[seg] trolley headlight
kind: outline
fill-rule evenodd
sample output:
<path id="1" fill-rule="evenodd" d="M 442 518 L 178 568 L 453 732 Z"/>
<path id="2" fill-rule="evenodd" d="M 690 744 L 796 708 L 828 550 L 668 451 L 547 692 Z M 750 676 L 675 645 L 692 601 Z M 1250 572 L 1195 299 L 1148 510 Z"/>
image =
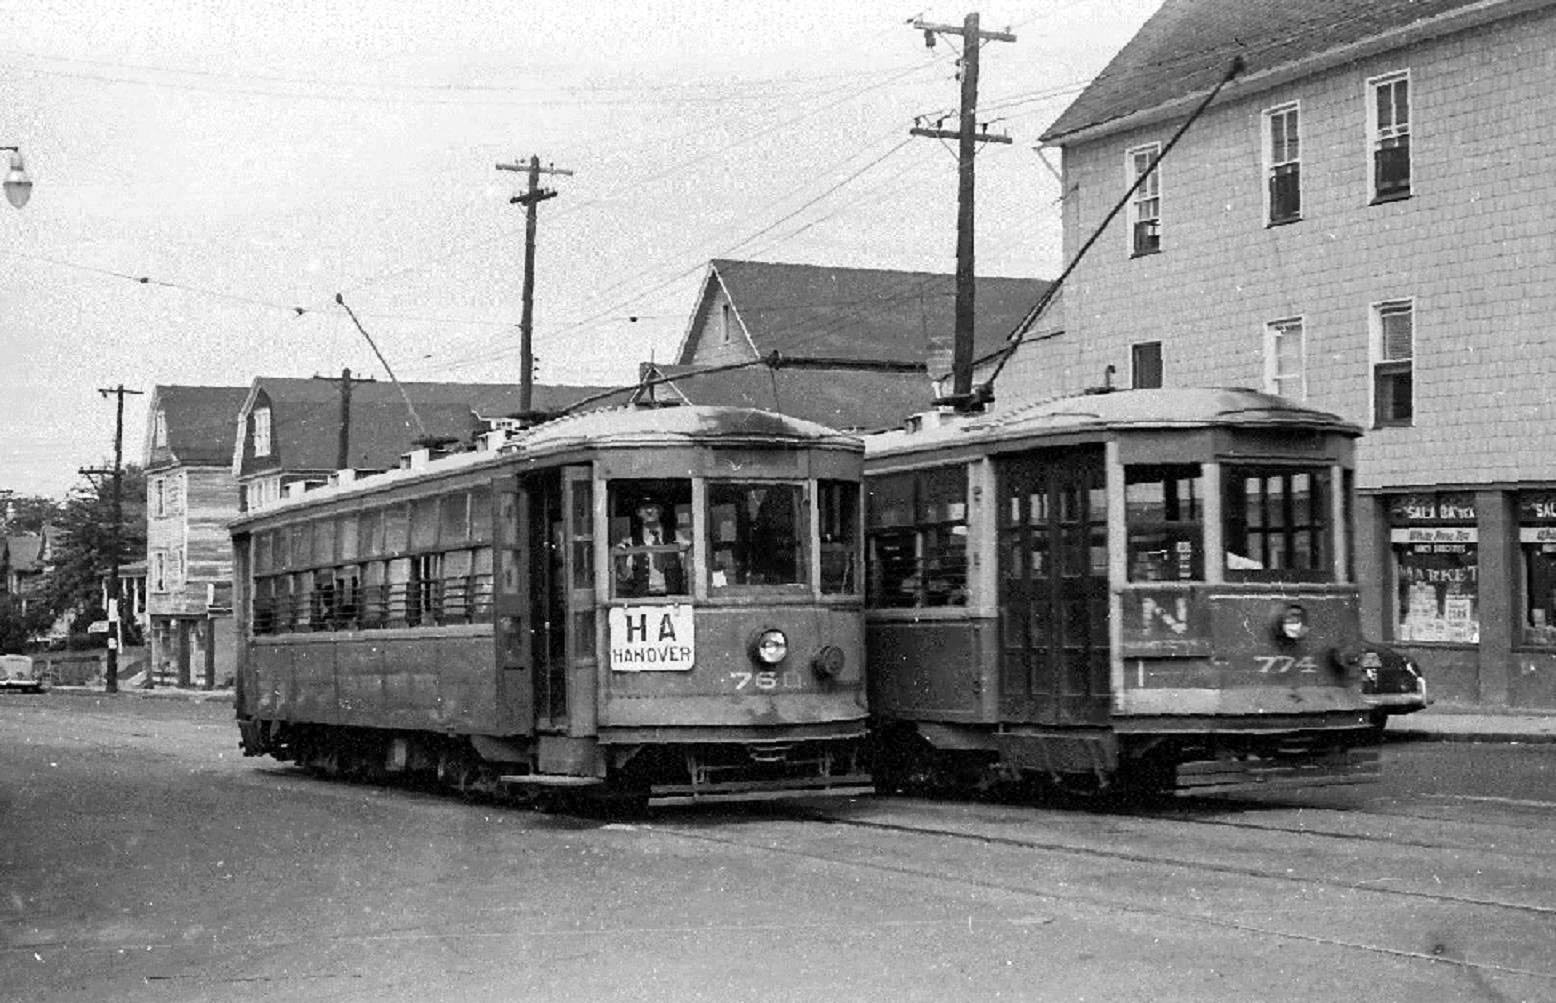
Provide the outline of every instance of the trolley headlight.
<path id="1" fill-rule="evenodd" d="M 765 629 L 756 635 L 751 645 L 750 653 L 753 660 L 762 664 L 774 665 L 784 660 L 788 652 L 788 642 L 785 634 L 779 629 Z"/>
<path id="2" fill-rule="evenodd" d="M 1304 638 L 1310 631 L 1307 612 L 1301 605 L 1292 604 L 1285 609 L 1278 620 L 1276 626 L 1277 636 L 1282 639 L 1294 641 Z"/>

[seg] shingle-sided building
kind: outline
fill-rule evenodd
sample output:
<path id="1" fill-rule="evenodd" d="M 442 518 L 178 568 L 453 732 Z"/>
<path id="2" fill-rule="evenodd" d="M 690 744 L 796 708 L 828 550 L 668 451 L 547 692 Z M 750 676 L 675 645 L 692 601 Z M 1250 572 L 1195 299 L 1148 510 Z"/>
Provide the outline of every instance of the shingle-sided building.
<path id="1" fill-rule="evenodd" d="M 164 678 L 175 677 L 182 686 L 197 681 L 223 684 L 232 678 L 234 655 L 231 610 L 232 559 L 226 524 L 239 510 L 236 482 L 231 471 L 231 448 L 239 411 L 247 395 L 246 387 L 157 386 L 149 399 L 144 465 L 147 491 L 146 624 L 151 668 Z"/>
<path id="2" fill-rule="evenodd" d="M 672 391 L 698 403 L 737 404 L 772 409 L 845 430 L 875 430 L 900 424 L 907 416 L 930 407 L 937 394 L 936 384 L 949 372 L 954 319 L 955 276 L 948 274 L 717 259 L 711 261 L 674 362 L 657 370 L 677 379 Z M 1049 286 L 1038 279 L 981 277 L 976 280 L 975 355 L 987 355 L 999 346 Z M 775 370 L 755 365 L 695 376 L 691 373 L 771 358 L 775 352 L 785 365 Z"/>
<path id="3" fill-rule="evenodd" d="M 1556 3 L 1524 0 L 1168 0 L 1043 137 L 1063 151 L 1065 247 L 1072 257 L 1138 177 L 1149 174 L 1066 283 L 1065 334 L 1023 348 L 1025 380 L 1002 394 L 1038 397 L 1100 383 L 1110 365 L 1124 384 L 1260 386 L 1347 416 L 1367 429 L 1358 451 L 1357 570 L 1368 634 L 1394 640 L 1424 663 L 1439 699 L 1556 708 L 1556 454 L 1541 445 L 1556 429 L 1556 236 L 1546 193 L 1556 120 L 1549 112 L 1556 85 Z M 1247 65 L 1152 172 L 1151 161 L 1237 58 Z"/>

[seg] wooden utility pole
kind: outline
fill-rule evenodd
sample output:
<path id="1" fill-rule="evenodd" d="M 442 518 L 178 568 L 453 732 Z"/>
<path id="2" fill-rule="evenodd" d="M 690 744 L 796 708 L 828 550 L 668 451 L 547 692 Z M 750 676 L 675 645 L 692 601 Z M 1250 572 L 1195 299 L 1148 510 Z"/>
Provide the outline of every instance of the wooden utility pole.
<path id="1" fill-rule="evenodd" d="M 911 25 L 924 33 L 926 44 L 933 47 L 936 35 L 961 35 L 963 42 L 959 126 L 957 130 L 917 127 L 910 130 L 911 135 L 958 140 L 958 162 L 959 166 L 955 324 L 953 351 L 953 392 L 941 402 L 953 404 L 959 410 L 980 410 L 983 402 L 972 394 L 973 337 L 975 317 L 974 207 L 975 203 L 974 154 L 977 141 L 1011 144 L 1011 137 L 979 131 L 976 118 L 980 47 L 985 40 L 1016 41 L 1015 35 L 1005 32 L 980 31 L 978 13 L 968 13 L 962 26 L 931 24 L 916 18 Z"/>
<path id="2" fill-rule="evenodd" d="M 112 521 L 110 529 L 110 575 L 108 587 L 108 614 L 110 633 L 106 670 L 105 690 L 109 693 L 118 693 L 118 658 L 123 639 L 120 578 L 120 552 L 122 544 L 122 470 L 124 399 L 126 395 L 140 395 L 141 391 L 127 389 L 121 384 L 114 388 L 98 390 L 104 398 L 112 395 L 116 397 L 116 427 L 114 445 L 114 465 L 111 471 L 93 470 L 81 470 L 83 474 L 112 474 Z"/>
<path id="3" fill-rule="evenodd" d="M 350 427 L 352 386 L 354 382 L 374 382 L 373 378 L 352 378 L 350 368 L 343 368 L 340 378 L 340 403 L 338 441 L 336 470 L 346 470 L 350 464 Z M 332 379 L 331 377 L 315 376 L 314 379 Z"/>
<path id="4" fill-rule="evenodd" d="M 533 343 L 532 336 L 534 269 L 534 260 L 538 203 L 556 196 L 556 190 L 539 188 L 540 174 L 571 176 L 573 171 L 548 166 L 542 169 L 538 156 L 532 155 L 527 165 L 516 163 L 509 164 L 497 163 L 496 168 L 502 171 L 526 171 L 528 180 L 527 191 L 510 199 L 510 203 L 524 204 L 526 208 L 526 230 L 523 292 L 521 322 L 521 362 L 520 411 L 527 414 L 532 410 L 533 382 Z"/>

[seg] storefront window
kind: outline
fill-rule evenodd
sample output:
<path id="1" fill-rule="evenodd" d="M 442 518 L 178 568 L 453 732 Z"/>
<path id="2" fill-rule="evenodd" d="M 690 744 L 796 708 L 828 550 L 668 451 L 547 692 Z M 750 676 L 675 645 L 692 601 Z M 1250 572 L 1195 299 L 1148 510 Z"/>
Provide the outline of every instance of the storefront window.
<path id="1" fill-rule="evenodd" d="M 1478 542 L 1473 494 L 1465 493 L 1416 493 L 1392 498 L 1390 505 L 1390 531 L 1397 602 L 1396 639 L 1403 641 L 1478 644 Z"/>
<path id="2" fill-rule="evenodd" d="M 1524 644 L 1556 646 L 1556 492 L 1523 493 L 1519 497 L 1519 535 L 1524 575 Z"/>

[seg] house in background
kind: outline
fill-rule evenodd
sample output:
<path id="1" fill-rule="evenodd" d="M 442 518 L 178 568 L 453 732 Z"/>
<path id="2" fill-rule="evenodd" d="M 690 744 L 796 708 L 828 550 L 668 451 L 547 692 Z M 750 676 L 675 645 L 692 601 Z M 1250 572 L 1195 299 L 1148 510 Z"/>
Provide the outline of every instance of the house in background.
<path id="1" fill-rule="evenodd" d="M 326 484 L 340 469 L 370 474 L 399 466 L 401 457 L 419 448 L 459 448 L 521 410 L 518 384 L 412 383 L 351 379 L 256 377 L 236 411 L 236 441 L 229 437 L 227 457 L 232 476 L 236 479 L 240 510 L 249 512 L 279 501 L 293 485 L 310 486 Z M 573 406 L 605 407 L 626 404 L 632 389 L 534 384 L 530 411 L 554 412 Z"/>
<path id="2" fill-rule="evenodd" d="M 231 448 L 239 411 L 247 395 L 246 387 L 157 386 L 149 399 L 145 450 L 147 542 L 146 561 L 139 569 L 145 594 L 145 626 L 150 668 L 158 677 L 186 686 L 199 679 L 204 685 L 226 685 L 233 675 L 235 652 L 231 611 L 232 555 L 226 523 L 238 513 L 238 495 L 231 467 Z M 122 615 L 128 620 L 134 610 L 127 608 Z"/>
<path id="3" fill-rule="evenodd" d="M 1261 387 L 1345 416 L 1365 429 L 1357 451 L 1356 567 L 1367 634 L 1404 648 L 1423 665 L 1438 698 L 1489 705 L 1556 708 L 1556 454 L 1542 445 L 1556 434 L 1556 234 L 1544 189 L 1556 118 L 1546 113 L 1556 86 L 1556 3 L 1521 0 L 1310 0 L 1300 3 L 1235 0 L 1168 0 L 1046 132 L 1043 142 L 1063 149 L 1065 257 L 1072 258 L 1137 179 L 1143 181 L 1067 280 L 1064 333 L 1021 349 L 1024 379 L 1001 389 L 1036 398 L 1094 385 L 1111 366 L 1121 385 Z M 1239 56 L 1247 65 L 1153 170 L 1151 163 Z"/>
<path id="4" fill-rule="evenodd" d="M 931 408 L 940 381 L 950 370 L 954 326 L 955 276 L 947 274 L 716 259 L 711 261 L 673 363 L 653 368 L 673 383 L 639 393 L 709 404 L 736 404 L 771 409 L 849 431 L 870 431 L 898 425 L 911 414 Z M 1049 286 L 1037 279 L 981 277 L 976 280 L 975 355 L 987 356 L 1000 346 Z M 763 365 L 775 355 L 778 367 Z"/>

